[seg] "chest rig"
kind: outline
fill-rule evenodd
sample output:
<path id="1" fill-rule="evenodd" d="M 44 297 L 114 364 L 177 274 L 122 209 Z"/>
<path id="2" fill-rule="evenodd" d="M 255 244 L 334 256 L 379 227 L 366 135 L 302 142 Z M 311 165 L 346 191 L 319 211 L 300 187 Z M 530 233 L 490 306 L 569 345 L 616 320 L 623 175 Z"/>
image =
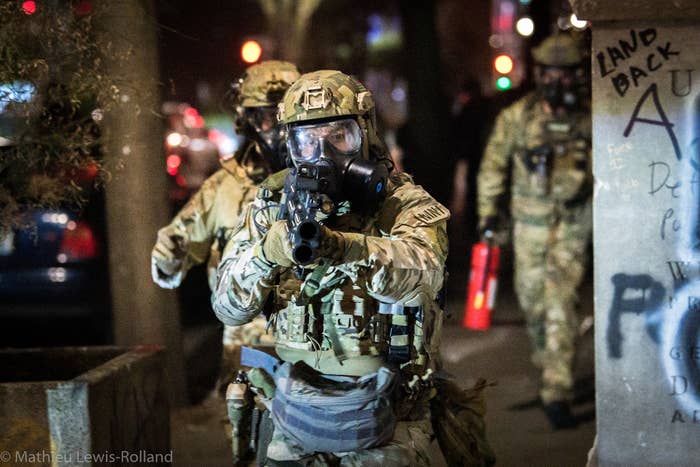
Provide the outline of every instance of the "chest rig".
<path id="1" fill-rule="evenodd" d="M 275 324 L 278 353 L 283 359 L 290 361 L 302 360 L 323 373 L 359 376 L 375 371 L 388 362 L 399 365 L 420 359 L 423 314 L 420 307 L 406 307 L 396 304 L 381 303 L 368 295 L 366 291 L 358 285 L 366 282 L 363 269 L 345 265 L 332 267 L 323 261 L 300 280 L 290 270 L 281 276 L 275 299 L 278 311 Z M 353 213 L 331 220 L 330 224 L 335 230 L 378 235 L 371 219 L 363 219 Z"/>
<path id="2" fill-rule="evenodd" d="M 554 201 L 566 203 L 586 197 L 590 182 L 590 122 L 584 114 L 577 114 L 565 119 L 554 119 L 543 111 L 533 111 L 533 117 L 524 126 L 524 132 L 515 149 L 516 178 L 514 191 L 519 194 L 544 198 L 550 198 Z"/>

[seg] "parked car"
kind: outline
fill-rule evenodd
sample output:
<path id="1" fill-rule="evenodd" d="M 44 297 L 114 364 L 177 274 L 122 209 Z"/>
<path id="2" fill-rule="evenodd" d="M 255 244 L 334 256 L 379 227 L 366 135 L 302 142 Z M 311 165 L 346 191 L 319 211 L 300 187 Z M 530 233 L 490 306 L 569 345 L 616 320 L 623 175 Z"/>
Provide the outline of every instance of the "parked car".
<path id="1" fill-rule="evenodd" d="M 0 240 L 0 297 L 7 299 L 23 299 L 77 297 L 92 293 L 96 288 L 94 281 L 98 278 L 95 269 L 98 265 L 101 249 L 101 245 L 93 228 L 88 222 L 69 210 L 58 210 L 44 211 L 40 210 L 32 213 L 28 229 L 12 230 L 4 234 Z"/>
<path id="2" fill-rule="evenodd" d="M 102 223 L 88 215 L 81 215 L 67 209 L 33 211 L 30 216 L 30 227 L 23 229 L 15 229 L 0 235 L 0 346 L 73 345 L 104 344 L 112 342 L 107 268 Z"/>

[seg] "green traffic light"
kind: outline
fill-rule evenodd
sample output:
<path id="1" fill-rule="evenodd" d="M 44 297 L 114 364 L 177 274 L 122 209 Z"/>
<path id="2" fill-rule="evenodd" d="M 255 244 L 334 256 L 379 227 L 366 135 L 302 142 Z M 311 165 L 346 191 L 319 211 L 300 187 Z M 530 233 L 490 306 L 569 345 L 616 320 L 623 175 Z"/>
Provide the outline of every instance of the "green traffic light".
<path id="1" fill-rule="evenodd" d="M 496 88 L 501 91 L 504 91 L 510 89 L 512 85 L 512 83 L 509 77 L 505 76 L 500 76 L 496 81 Z"/>

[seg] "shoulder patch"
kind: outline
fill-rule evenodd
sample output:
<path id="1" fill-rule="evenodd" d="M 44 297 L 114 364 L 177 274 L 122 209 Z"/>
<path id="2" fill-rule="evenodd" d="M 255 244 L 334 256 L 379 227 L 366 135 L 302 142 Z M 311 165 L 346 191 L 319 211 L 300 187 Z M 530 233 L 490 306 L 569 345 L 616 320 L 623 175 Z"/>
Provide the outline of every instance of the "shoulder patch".
<path id="1" fill-rule="evenodd" d="M 450 213 L 448 209 L 440 204 L 436 202 L 435 203 L 419 208 L 415 214 L 415 217 L 421 222 L 427 225 L 432 225 L 441 221 L 449 220 L 450 216 Z"/>

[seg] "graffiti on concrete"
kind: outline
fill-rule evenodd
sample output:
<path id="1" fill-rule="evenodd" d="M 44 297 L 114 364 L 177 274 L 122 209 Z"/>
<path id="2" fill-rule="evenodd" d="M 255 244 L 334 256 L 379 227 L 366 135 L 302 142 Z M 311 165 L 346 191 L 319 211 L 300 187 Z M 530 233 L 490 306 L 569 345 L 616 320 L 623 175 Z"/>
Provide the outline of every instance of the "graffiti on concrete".
<path id="1" fill-rule="evenodd" d="M 692 75 L 693 69 L 688 69 L 682 70 L 674 69 L 669 71 L 671 75 L 671 90 L 675 97 L 684 97 L 689 95 L 692 90 Z"/>
<path id="2" fill-rule="evenodd" d="M 673 49 L 670 41 L 657 40 L 657 28 L 649 28 L 638 31 L 632 28 L 629 32 L 629 39 L 621 38 L 614 44 L 607 46 L 605 50 L 596 54 L 596 59 L 599 67 L 600 77 L 610 76 L 610 80 L 615 90 L 620 97 L 624 96 L 631 86 L 638 87 L 642 81 L 663 67 L 664 63 L 668 61 L 671 57 L 679 55 L 678 51 Z M 627 65 L 626 61 L 640 55 L 643 59 L 638 61 L 633 65 Z"/>
<path id="3" fill-rule="evenodd" d="M 624 313 L 645 314 L 645 320 L 648 334 L 658 343 L 659 307 L 663 301 L 666 292 L 662 284 L 646 274 L 640 275 L 628 275 L 620 272 L 612 277 L 612 282 L 614 287 L 613 300 L 610 311 L 606 333 L 606 341 L 609 357 L 618 359 L 622 357 L 622 343 L 624 339 L 621 328 L 621 318 Z"/>
<path id="4" fill-rule="evenodd" d="M 626 138 L 629 137 L 636 123 L 642 123 L 652 125 L 660 126 L 664 127 L 673 146 L 676 157 L 679 161 L 682 157 L 681 149 L 674 131 L 674 125 L 668 118 L 659 98 L 657 83 L 652 83 L 641 96 L 636 104 L 623 134 Z M 655 109 L 656 119 L 642 117 L 639 115 L 650 97 Z"/>
<path id="5" fill-rule="evenodd" d="M 625 347 L 630 337 L 625 316 L 634 316 L 643 319 L 645 334 L 658 350 L 658 358 L 664 392 L 673 401 L 666 421 L 672 424 L 700 425 L 700 96 L 693 97 L 693 68 L 667 65 L 679 57 L 681 50 L 663 38 L 664 34 L 653 28 L 629 31 L 629 35 L 600 49 L 596 56 L 600 77 L 610 84 L 619 97 L 623 97 L 632 89 L 637 89 L 638 96 L 627 108 L 631 110 L 622 134 L 631 148 L 636 148 L 640 141 L 657 138 L 660 143 L 653 151 L 641 149 L 635 159 L 621 157 L 610 150 L 618 147 L 611 143 L 607 145 L 611 169 L 641 174 L 646 166 L 647 182 L 636 188 L 614 181 L 608 182 L 615 190 L 647 194 L 646 213 L 653 226 L 658 235 L 638 239 L 650 248 L 665 252 L 663 263 L 643 263 L 643 270 L 619 271 L 611 276 L 612 296 L 605 331 L 606 356 L 611 359 L 635 358 L 636 347 Z M 663 75 L 657 72 L 665 67 Z"/>

